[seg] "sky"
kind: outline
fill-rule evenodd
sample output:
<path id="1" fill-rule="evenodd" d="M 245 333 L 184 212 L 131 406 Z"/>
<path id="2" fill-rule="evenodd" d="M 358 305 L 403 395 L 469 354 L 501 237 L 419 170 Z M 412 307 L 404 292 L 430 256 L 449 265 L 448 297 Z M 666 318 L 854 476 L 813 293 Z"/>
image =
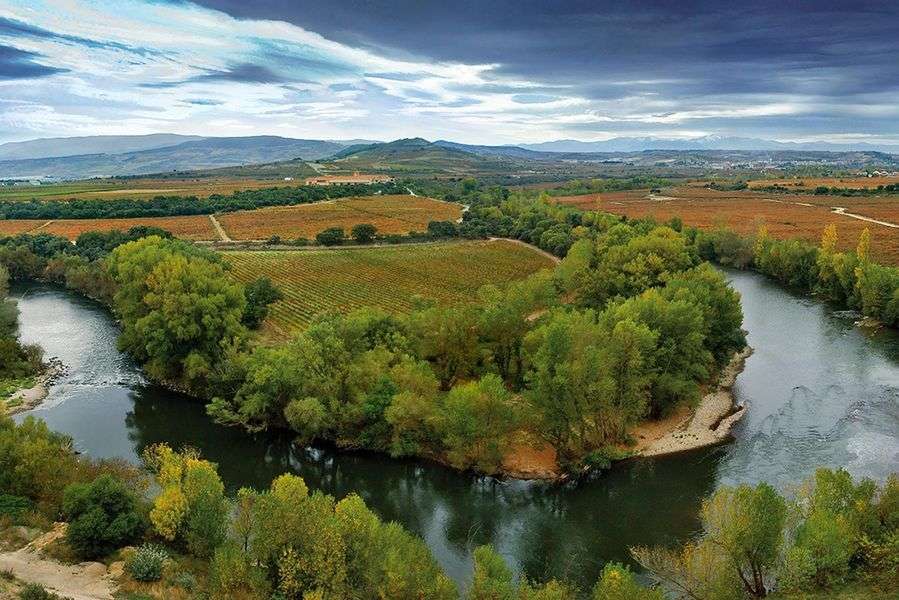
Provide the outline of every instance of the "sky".
<path id="1" fill-rule="evenodd" d="M 315 139 L 394 139 L 408 136 L 488 144 L 538 142 L 559 139 L 600 140 L 623 136 L 678 138 L 717 135 L 800 141 L 899 143 L 899 0 L 862 1 L 603 1 L 457 0 L 438 2 L 407 0 L 194 0 L 0 0 L 0 142 L 74 135 L 173 133 L 218 136 L 269 135 Z"/>

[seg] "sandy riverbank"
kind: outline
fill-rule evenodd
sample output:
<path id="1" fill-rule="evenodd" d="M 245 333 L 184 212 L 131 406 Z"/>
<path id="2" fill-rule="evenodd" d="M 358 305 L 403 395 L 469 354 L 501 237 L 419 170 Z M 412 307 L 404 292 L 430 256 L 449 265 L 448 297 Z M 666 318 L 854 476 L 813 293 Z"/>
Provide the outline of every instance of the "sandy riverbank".
<path id="1" fill-rule="evenodd" d="M 55 379 L 65 372 L 65 366 L 57 359 L 51 359 L 46 367 L 35 379 L 35 383 L 32 387 L 19 389 L 6 400 L 7 414 L 11 415 L 32 409 L 41 404 L 48 394 L 49 388 Z M 4 402 L 0 400 L 0 406 Z"/>
<path id="2" fill-rule="evenodd" d="M 723 370 L 716 389 L 706 394 L 692 413 L 677 412 L 667 419 L 655 422 L 647 422 L 645 429 L 642 425 L 634 432 L 638 442 L 635 455 L 647 457 L 671 454 L 719 444 L 729 439 L 732 427 L 742 417 L 746 410 L 746 404 L 737 406 L 732 392 L 732 388 L 738 375 L 742 372 L 746 359 L 751 355 L 752 349 L 747 346 L 744 350 L 734 355 L 729 363 Z"/>

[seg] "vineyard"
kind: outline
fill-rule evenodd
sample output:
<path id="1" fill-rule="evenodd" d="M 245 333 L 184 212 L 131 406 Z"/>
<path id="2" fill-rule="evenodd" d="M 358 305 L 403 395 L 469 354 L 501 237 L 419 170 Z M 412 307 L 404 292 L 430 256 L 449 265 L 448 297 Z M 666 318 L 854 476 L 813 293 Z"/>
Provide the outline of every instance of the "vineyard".
<path id="1" fill-rule="evenodd" d="M 157 196 L 195 196 L 199 198 L 207 197 L 213 194 L 228 195 L 236 191 L 298 185 L 298 181 L 286 181 L 278 179 L 160 179 L 147 178 L 120 181 L 110 180 L 106 181 L 72 182 L 31 186 L 0 186 L 0 200 L 60 200 L 79 199 L 150 198 Z"/>
<path id="2" fill-rule="evenodd" d="M 348 235 L 355 224 L 368 223 L 374 225 L 381 234 L 403 234 L 413 231 L 425 231 L 429 221 L 455 221 L 461 217 L 461 209 L 459 205 L 422 197 L 407 195 L 387 195 L 381 196 L 357 197 L 305 205 L 267 208 L 251 211 L 222 214 L 218 218 L 230 238 L 237 240 L 252 240 L 265 239 L 276 235 L 285 239 L 314 238 L 316 234 L 330 227 L 342 227 Z"/>
<path id="3" fill-rule="evenodd" d="M 464 303 L 473 300 L 478 289 L 488 283 L 502 284 L 553 266 L 552 260 L 527 246 L 508 241 L 498 240 L 331 250 L 264 251 L 224 252 L 224 256 L 232 266 L 232 274 L 241 281 L 250 282 L 261 276 L 268 276 L 283 291 L 284 299 L 273 305 L 263 330 L 268 337 L 282 339 L 309 324 L 316 316 L 330 312 L 344 313 L 366 306 L 375 306 L 391 312 L 404 312 L 412 309 L 416 297 L 430 298 L 443 304 Z"/>
<path id="4" fill-rule="evenodd" d="M 22 233 L 26 233 L 35 229 L 46 223 L 46 221 L 36 220 L 0 220 L 0 236 L 7 235 L 16 235 Z"/>
<path id="5" fill-rule="evenodd" d="M 720 191 L 687 186 L 666 190 L 661 194 L 650 195 L 646 190 L 556 198 L 558 202 L 588 210 L 597 210 L 624 215 L 631 218 L 652 217 L 661 222 L 679 216 L 685 224 L 706 229 L 723 226 L 729 227 L 742 234 L 753 234 L 764 224 L 771 235 L 781 239 L 796 238 L 818 243 L 825 225 L 836 224 L 839 238 L 838 246 L 844 250 L 854 249 L 863 230 L 867 227 L 871 234 L 871 252 L 875 259 L 887 264 L 899 264 L 899 229 L 867 222 L 833 212 L 831 207 L 842 206 L 849 212 L 893 223 L 899 223 L 899 202 L 895 197 L 878 199 L 817 195 L 783 195 Z"/>
<path id="6" fill-rule="evenodd" d="M 114 230 L 126 231 L 132 227 L 141 225 L 158 227 L 166 230 L 178 237 L 191 240 L 214 240 L 218 237 L 208 217 L 204 215 L 199 216 L 159 217 L 124 219 L 90 219 L 68 220 L 0 220 L 0 235 L 11 235 L 19 233 L 46 233 L 65 237 L 74 240 L 82 233 L 89 231 L 104 232 Z"/>

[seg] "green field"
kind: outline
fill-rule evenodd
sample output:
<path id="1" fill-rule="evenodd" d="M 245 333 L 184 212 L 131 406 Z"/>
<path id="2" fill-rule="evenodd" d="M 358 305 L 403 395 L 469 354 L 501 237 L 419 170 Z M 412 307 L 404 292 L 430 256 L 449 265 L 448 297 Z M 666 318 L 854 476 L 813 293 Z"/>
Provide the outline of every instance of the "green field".
<path id="1" fill-rule="evenodd" d="M 309 324 L 316 316 L 329 312 L 345 313 L 366 306 L 374 306 L 393 312 L 404 312 L 413 308 L 415 296 L 433 299 L 445 304 L 473 301 L 478 288 L 488 283 L 505 283 L 553 266 L 553 261 L 539 252 L 521 244 L 499 240 L 328 250 L 265 251 L 223 252 L 236 278 L 247 283 L 261 276 L 268 276 L 283 292 L 285 298 L 272 306 L 264 330 L 269 337 L 284 338 Z"/>

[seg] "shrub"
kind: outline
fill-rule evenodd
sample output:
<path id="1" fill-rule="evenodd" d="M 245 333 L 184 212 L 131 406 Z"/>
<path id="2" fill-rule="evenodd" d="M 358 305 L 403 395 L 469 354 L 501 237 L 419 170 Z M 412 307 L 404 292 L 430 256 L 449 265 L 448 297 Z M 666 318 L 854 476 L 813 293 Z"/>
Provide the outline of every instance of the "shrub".
<path id="1" fill-rule="evenodd" d="M 130 576 L 137 581 L 144 582 L 151 582 L 160 580 L 162 576 L 165 564 L 169 557 L 167 552 L 163 547 L 153 544 L 145 544 L 132 553 L 125 562 L 125 569 Z"/>
<path id="2" fill-rule="evenodd" d="M 137 539 L 143 530 L 144 526 L 137 499 L 122 481 L 110 475 L 102 475 L 89 484 L 71 484 L 64 492 L 63 511 L 69 521 L 66 537 L 69 544 L 78 555 L 84 558 L 94 558 L 103 556 L 122 546 L 130 543 Z"/>
<path id="3" fill-rule="evenodd" d="M 192 592 L 196 590 L 198 586 L 197 578 L 191 572 L 180 572 L 173 577 L 172 582 L 175 585 L 184 589 L 189 592 Z"/>
<path id="4" fill-rule="evenodd" d="M 369 243 L 374 239 L 376 232 L 376 227 L 370 224 L 362 223 L 354 226 L 351 231 L 352 238 L 357 242 L 361 244 Z"/>
<path id="5" fill-rule="evenodd" d="M 13 522 L 18 522 L 22 515 L 26 512 L 32 509 L 32 503 L 28 498 L 7 494 L 0 494 L 0 517 L 9 517 Z"/>
<path id="6" fill-rule="evenodd" d="M 333 227 L 324 230 L 316 235 L 316 239 L 318 243 L 327 246 L 339 245 L 345 240 L 345 233 L 343 228 L 337 227 Z"/>
<path id="7" fill-rule="evenodd" d="M 54 593 L 48 591 L 38 584 L 31 583 L 27 584 L 20 590 L 19 595 L 20 600 L 67 600 Z"/>

